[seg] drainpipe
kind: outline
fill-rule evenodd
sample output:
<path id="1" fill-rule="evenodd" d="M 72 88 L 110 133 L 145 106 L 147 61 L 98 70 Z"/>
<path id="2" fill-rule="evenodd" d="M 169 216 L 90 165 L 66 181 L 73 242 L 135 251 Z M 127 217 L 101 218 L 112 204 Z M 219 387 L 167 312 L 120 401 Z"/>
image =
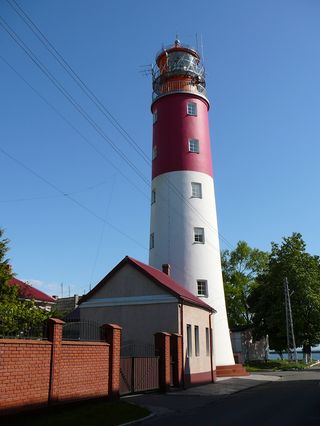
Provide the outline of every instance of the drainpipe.
<path id="1" fill-rule="evenodd" d="M 182 387 L 185 388 L 185 376 L 184 359 L 184 336 L 183 317 L 183 301 L 184 300 L 180 299 L 180 333 L 182 337 Z"/>
<path id="2" fill-rule="evenodd" d="M 213 313 L 209 313 L 209 327 L 210 345 L 210 357 L 211 371 L 211 375 L 212 383 L 214 382 L 214 378 L 213 363 L 213 350 L 212 327 L 212 322 L 211 318 Z"/>

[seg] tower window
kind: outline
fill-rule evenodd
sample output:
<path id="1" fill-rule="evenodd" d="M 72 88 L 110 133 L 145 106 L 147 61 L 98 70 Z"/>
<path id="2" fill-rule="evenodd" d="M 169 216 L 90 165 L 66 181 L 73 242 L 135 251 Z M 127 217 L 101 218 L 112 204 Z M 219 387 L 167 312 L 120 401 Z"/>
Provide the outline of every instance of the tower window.
<path id="1" fill-rule="evenodd" d="M 192 328 L 190 324 L 187 324 L 187 357 L 191 357 L 192 355 Z"/>
<path id="2" fill-rule="evenodd" d="M 199 326 L 194 326 L 195 340 L 195 356 L 199 356 L 200 355 L 200 351 L 199 336 Z"/>
<path id="3" fill-rule="evenodd" d="M 187 105 L 187 113 L 188 115 L 197 116 L 197 104 L 194 102 L 189 102 Z"/>
<path id="4" fill-rule="evenodd" d="M 154 111 L 153 114 L 153 123 L 154 125 L 157 121 L 158 116 L 157 115 L 157 111 Z"/>
<path id="5" fill-rule="evenodd" d="M 202 187 L 201 183 L 193 182 L 191 184 L 192 193 L 192 197 L 195 198 L 202 198 Z"/>
<path id="6" fill-rule="evenodd" d="M 204 235 L 204 228 L 196 227 L 194 229 L 194 242 L 196 243 L 200 243 L 204 244 L 205 240 Z"/>
<path id="7" fill-rule="evenodd" d="M 153 249 L 154 247 L 154 233 L 151 233 L 150 236 L 150 249 Z"/>
<path id="8" fill-rule="evenodd" d="M 200 152 L 199 149 L 199 140 L 197 139 L 189 139 L 189 152 L 195 153 L 199 153 Z"/>
<path id="9" fill-rule="evenodd" d="M 154 160 L 157 156 L 157 146 L 155 145 L 153 146 L 152 155 L 152 160 Z"/>
<path id="10" fill-rule="evenodd" d="M 199 296 L 206 297 L 208 296 L 207 281 L 205 280 L 197 280 L 197 295 Z"/>
<path id="11" fill-rule="evenodd" d="M 156 201 L 156 191 L 154 190 L 152 190 L 151 197 L 151 204 L 154 204 Z"/>

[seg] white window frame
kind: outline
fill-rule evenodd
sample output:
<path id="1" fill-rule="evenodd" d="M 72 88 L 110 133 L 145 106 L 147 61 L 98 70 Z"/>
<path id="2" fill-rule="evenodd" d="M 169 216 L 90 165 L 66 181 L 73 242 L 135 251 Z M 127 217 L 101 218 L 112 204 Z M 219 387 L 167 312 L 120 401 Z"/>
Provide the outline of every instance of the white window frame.
<path id="1" fill-rule="evenodd" d="M 150 244 L 149 246 L 150 250 L 154 248 L 154 233 L 151 233 L 150 236 Z"/>
<path id="2" fill-rule="evenodd" d="M 190 138 L 188 141 L 188 148 L 189 152 L 199 154 L 200 152 L 200 144 L 199 140 L 194 138 Z"/>
<path id="3" fill-rule="evenodd" d="M 186 332 L 187 338 L 187 350 L 186 354 L 188 358 L 192 357 L 192 328 L 191 324 L 187 324 L 186 327 L 187 334 Z"/>
<path id="4" fill-rule="evenodd" d="M 191 197 L 194 198 L 202 198 L 202 184 L 198 182 L 191 182 Z"/>
<path id="5" fill-rule="evenodd" d="M 208 285 L 207 280 L 200 279 L 198 280 L 197 281 L 197 293 L 198 297 L 208 297 Z"/>
<path id="6" fill-rule="evenodd" d="M 157 145 L 154 145 L 152 151 L 152 160 L 154 160 L 157 156 Z"/>
<path id="7" fill-rule="evenodd" d="M 199 331 L 199 327 L 200 326 L 196 325 L 194 327 L 195 348 L 195 356 L 198 357 L 200 356 L 200 342 Z"/>
<path id="8" fill-rule="evenodd" d="M 194 243 L 199 244 L 204 244 L 205 242 L 205 237 L 204 228 L 200 227 L 194 227 Z"/>
<path id="9" fill-rule="evenodd" d="M 156 201 L 156 193 L 155 189 L 153 189 L 151 195 L 151 204 L 154 204 Z"/>
<path id="10" fill-rule="evenodd" d="M 188 102 L 187 105 L 187 115 L 193 116 L 197 116 L 197 103 L 195 102 Z"/>

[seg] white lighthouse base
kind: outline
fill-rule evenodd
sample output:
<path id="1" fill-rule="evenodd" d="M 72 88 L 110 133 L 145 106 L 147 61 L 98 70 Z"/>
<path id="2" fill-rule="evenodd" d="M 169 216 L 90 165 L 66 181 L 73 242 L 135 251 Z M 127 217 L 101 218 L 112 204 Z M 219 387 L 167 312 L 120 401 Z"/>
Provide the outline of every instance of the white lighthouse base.
<path id="1" fill-rule="evenodd" d="M 162 264 L 171 264 L 171 277 L 192 293 L 198 296 L 197 280 L 207 280 L 207 296 L 200 297 L 217 311 L 213 316 L 214 354 L 216 366 L 233 365 L 234 360 L 229 331 L 226 309 L 221 267 L 221 262 L 213 180 L 208 174 L 194 171 L 175 171 L 160 175 L 153 179 L 152 188 L 155 193 L 155 201 L 152 205 L 151 212 L 151 227 L 150 232 L 154 238 L 154 246 L 150 251 L 149 264 L 161 270 Z M 194 241 L 194 227 L 200 227 L 204 229 L 204 243 L 198 243 Z M 192 182 L 201 184 L 202 198 L 192 197 Z"/>

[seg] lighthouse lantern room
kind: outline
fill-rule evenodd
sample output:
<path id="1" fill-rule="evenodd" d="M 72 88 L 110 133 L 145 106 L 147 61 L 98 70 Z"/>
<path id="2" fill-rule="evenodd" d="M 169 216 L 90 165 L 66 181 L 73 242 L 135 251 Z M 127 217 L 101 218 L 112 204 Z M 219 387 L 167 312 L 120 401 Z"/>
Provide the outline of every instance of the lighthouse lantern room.
<path id="1" fill-rule="evenodd" d="M 153 68 L 153 95 L 151 109 L 153 116 L 152 179 L 150 246 L 149 264 L 160 270 L 163 264 L 170 264 L 172 278 L 194 294 L 216 309 L 213 322 L 214 334 L 214 354 L 217 367 L 234 364 L 227 318 L 221 268 L 220 250 L 216 211 L 208 118 L 209 104 L 206 90 L 205 73 L 199 53 L 195 50 L 182 44 L 177 39 L 174 44 L 156 55 L 156 64 Z"/>

